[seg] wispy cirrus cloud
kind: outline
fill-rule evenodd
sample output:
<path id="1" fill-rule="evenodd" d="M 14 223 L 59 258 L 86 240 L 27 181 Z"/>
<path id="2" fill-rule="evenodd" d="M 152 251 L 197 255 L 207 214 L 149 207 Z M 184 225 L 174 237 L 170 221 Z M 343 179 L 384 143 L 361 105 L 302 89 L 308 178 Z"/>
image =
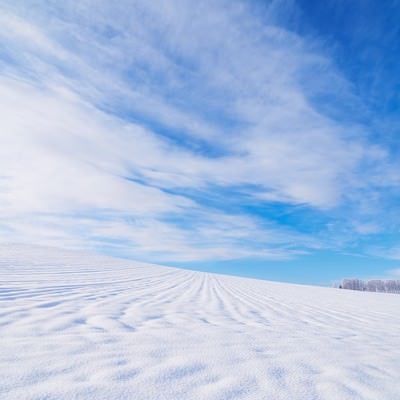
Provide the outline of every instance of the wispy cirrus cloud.
<path id="1" fill-rule="evenodd" d="M 316 42 L 290 31 L 276 21 L 276 8 L 266 8 L 261 17 L 256 15 L 248 4 L 220 2 L 121 2 L 115 3 L 83 1 L 78 5 L 69 1 L 45 3 L 11 2 L 2 6 L 0 37 L 3 44 L 1 54 L 0 104 L 2 123 L 0 158 L 0 213 L 4 236 L 9 238 L 92 247 L 109 246 L 124 254 L 159 260 L 231 259 L 245 257 L 286 258 L 330 244 L 324 235 L 311 235 L 260 211 L 264 205 L 278 203 L 311 209 L 321 213 L 357 202 L 361 193 L 373 189 L 377 163 L 384 165 L 387 157 L 384 149 L 370 143 L 364 127 L 358 123 L 331 117 L 320 109 L 314 100 L 325 95 L 324 106 L 344 100 L 355 101 L 350 86 Z"/>

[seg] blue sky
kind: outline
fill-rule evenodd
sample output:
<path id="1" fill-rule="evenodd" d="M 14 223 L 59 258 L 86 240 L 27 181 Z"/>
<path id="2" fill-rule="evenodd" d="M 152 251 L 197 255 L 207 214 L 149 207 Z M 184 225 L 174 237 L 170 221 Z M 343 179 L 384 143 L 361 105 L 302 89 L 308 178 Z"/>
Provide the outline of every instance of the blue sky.
<path id="1" fill-rule="evenodd" d="M 400 241 L 398 208 L 400 195 L 399 140 L 400 5 L 398 1 L 277 1 L 121 1 L 116 4 L 99 1 L 13 1 L 0 4 L 0 114 L 2 121 L 0 136 L 0 237 L 3 242 L 25 242 L 81 249 L 188 268 L 303 283 L 329 284 L 344 277 L 391 277 L 400 275 Z"/>

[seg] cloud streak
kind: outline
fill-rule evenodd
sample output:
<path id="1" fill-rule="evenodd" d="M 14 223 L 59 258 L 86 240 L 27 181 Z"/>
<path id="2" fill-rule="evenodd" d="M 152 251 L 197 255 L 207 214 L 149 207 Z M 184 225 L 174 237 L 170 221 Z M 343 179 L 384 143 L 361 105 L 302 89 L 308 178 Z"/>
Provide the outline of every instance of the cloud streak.
<path id="1" fill-rule="evenodd" d="M 0 157 L 0 215 L 4 238 L 87 247 L 109 247 L 120 253 L 147 259 L 187 261 L 254 257 L 284 259 L 329 245 L 325 233 L 313 236 L 264 213 L 249 211 L 249 206 L 257 208 L 276 204 L 309 209 L 316 213 L 325 213 L 356 202 L 374 174 L 364 166 L 387 161 L 385 150 L 370 144 L 364 126 L 335 119 L 322 112 L 314 100 L 322 94 L 335 100 L 325 100 L 325 105 L 354 97 L 345 79 L 314 41 L 295 34 L 276 22 L 276 8 L 267 8 L 261 17 L 256 16 L 248 4 L 219 2 L 158 2 L 157 6 L 148 2 L 80 2 L 79 6 L 67 1 L 39 5 L 15 2 L 2 6 L 0 37 L 3 43 L 1 56 L 0 103 L 2 123 Z M 369 233 L 374 225 L 356 221 L 357 230 Z"/>

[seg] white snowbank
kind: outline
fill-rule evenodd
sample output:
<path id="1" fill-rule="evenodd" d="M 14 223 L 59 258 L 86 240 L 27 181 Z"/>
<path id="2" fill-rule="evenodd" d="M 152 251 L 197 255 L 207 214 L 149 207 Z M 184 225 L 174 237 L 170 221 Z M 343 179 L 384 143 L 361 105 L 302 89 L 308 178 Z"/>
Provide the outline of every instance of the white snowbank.
<path id="1" fill-rule="evenodd" d="M 29 399 L 156 399 L 277 399 L 387 400 L 400 398 L 400 296 L 284 284 L 159 267 L 115 259 L 23 246 L 2 246 L 0 253 L 0 398 L 20 400 Z"/>

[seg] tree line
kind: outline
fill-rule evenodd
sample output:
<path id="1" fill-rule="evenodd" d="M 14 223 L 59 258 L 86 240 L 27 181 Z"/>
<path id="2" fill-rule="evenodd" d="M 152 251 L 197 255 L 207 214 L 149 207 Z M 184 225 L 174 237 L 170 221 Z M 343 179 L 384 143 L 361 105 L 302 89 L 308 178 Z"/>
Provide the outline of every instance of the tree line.
<path id="1" fill-rule="evenodd" d="M 366 280 L 351 278 L 353 279 L 343 279 L 341 285 L 340 283 L 339 288 L 346 289 L 354 290 L 375 292 L 396 293 L 400 293 L 400 280 L 381 280 L 377 279 L 364 281 Z"/>

